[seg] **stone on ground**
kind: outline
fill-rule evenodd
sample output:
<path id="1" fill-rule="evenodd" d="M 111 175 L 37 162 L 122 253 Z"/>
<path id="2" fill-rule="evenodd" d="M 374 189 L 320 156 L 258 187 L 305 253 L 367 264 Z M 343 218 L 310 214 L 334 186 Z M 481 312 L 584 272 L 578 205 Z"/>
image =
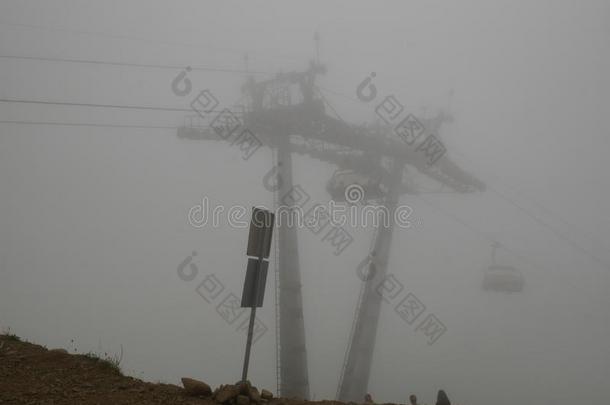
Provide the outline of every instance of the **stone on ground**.
<path id="1" fill-rule="evenodd" d="M 212 391 L 210 386 L 204 382 L 189 378 L 182 378 L 181 380 L 185 390 L 188 395 L 193 396 L 208 396 L 212 394 Z"/>
<path id="2" fill-rule="evenodd" d="M 250 405 L 250 399 L 248 396 L 244 395 L 239 395 L 237 396 L 236 405 Z"/>
<path id="3" fill-rule="evenodd" d="M 239 387 L 232 385 L 226 385 L 221 387 L 215 395 L 214 399 L 219 403 L 225 403 L 237 397 L 240 393 Z"/>
<path id="4" fill-rule="evenodd" d="M 262 389 L 261 393 L 261 397 L 262 399 L 269 400 L 273 398 L 273 394 L 269 391 L 265 389 Z"/>

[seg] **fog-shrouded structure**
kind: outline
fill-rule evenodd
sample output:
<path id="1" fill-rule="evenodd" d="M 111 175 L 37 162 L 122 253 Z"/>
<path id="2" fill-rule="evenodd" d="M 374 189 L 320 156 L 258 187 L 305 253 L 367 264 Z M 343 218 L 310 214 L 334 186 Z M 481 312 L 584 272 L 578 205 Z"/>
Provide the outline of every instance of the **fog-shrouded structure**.
<path id="1" fill-rule="evenodd" d="M 423 404 L 434 404 L 441 388 L 454 404 L 606 404 L 610 368 L 610 179 L 608 175 L 610 83 L 610 4 L 609 0 L 499 1 L 326 1 L 104 0 L 0 1 L 0 334 L 7 330 L 31 342 L 76 353 L 124 354 L 121 366 L 125 375 L 147 381 L 180 385 L 181 377 L 200 379 L 213 388 L 240 379 L 249 317 L 238 299 L 243 287 L 248 214 L 250 207 L 284 208 L 278 212 L 264 306 L 258 313 L 248 379 L 275 394 L 320 400 L 342 399 L 362 403 L 364 391 L 377 403 L 408 403 L 411 393 Z M 316 206 L 334 206 L 346 212 L 348 221 L 368 213 L 367 224 L 286 226 Z M 407 212 L 409 228 L 397 221 L 381 226 L 370 223 L 373 215 Z M 201 115 L 204 91 L 218 102 Z M 241 126 L 228 136 L 232 124 L 216 125 L 231 114 Z M 9 394 L 0 378 L 0 402 L 11 400 Z"/>
<path id="2" fill-rule="evenodd" d="M 357 304 L 347 350 L 339 381 L 337 399 L 344 401 L 359 401 L 367 391 L 382 300 L 382 296 L 374 288 L 374 284 L 386 276 L 393 232 L 395 211 L 401 194 L 419 192 L 408 182 L 409 170 L 416 170 L 438 183 L 458 193 L 485 190 L 482 182 L 458 167 L 444 152 L 421 150 L 410 147 L 399 139 L 386 136 L 394 128 L 385 126 L 370 128 L 351 125 L 326 113 L 327 102 L 317 89 L 315 83 L 316 76 L 325 72 L 324 65 L 312 62 L 307 71 L 278 74 L 275 78 L 257 82 L 251 77 L 243 87 L 250 104 L 241 117 L 244 128 L 257 134 L 261 143 L 274 149 L 277 171 L 276 206 L 299 208 L 298 196 L 293 195 L 292 153 L 300 154 L 338 166 L 339 172 L 328 184 L 327 190 L 338 200 L 349 200 L 347 187 L 357 185 L 362 195 L 358 199 L 384 206 L 391 221 L 378 225 L 362 278 L 363 283 Z M 277 236 L 279 249 L 277 282 L 278 296 L 278 363 L 279 389 L 282 396 L 308 399 L 310 394 L 303 308 L 296 227 L 282 225 Z M 184 138 L 213 140 L 229 138 L 230 126 L 208 129 L 186 126 L 179 129 L 178 136 Z M 430 139 L 436 135 L 446 117 L 442 112 L 437 117 L 420 122 L 413 116 L 405 129 L 419 131 L 417 138 Z M 356 175 L 345 181 L 336 179 L 347 172 Z"/>

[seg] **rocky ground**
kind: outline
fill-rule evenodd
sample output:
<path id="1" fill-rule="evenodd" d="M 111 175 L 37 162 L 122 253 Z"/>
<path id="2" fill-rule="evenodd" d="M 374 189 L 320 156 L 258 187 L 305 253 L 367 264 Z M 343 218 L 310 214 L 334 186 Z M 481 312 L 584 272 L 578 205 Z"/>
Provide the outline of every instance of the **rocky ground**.
<path id="1" fill-rule="evenodd" d="M 123 404 L 184 404 L 233 405 L 303 405 L 304 401 L 274 398 L 272 393 L 266 390 L 260 390 L 247 384 L 233 385 L 222 385 L 214 390 L 203 382 L 186 378 L 182 379 L 183 387 L 167 384 L 153 384 L 122 375 L 119 368 L 111 361 L 103 360 L 90 355 L 68 354 L 64 349 L 49 350 L 41 346 L 20 341 L 16 336 L 0 335 L 0 404 L 82 404 L 86 405 Z M 343 405 L 335 401 L 306 402 L 309 405 Z"/>

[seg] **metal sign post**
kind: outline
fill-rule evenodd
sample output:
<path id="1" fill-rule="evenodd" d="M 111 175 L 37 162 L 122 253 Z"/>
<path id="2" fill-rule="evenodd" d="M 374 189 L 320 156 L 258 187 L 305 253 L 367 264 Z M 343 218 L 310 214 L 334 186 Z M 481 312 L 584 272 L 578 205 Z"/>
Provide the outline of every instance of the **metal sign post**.
<path id="1" fill-rule="evenodd" d="M 247 255 L 257 257 L 248 259 L 246 274 L 242 296 L 241 307 L 249 307 L 251 308 L 242 377 L 242 381 L 246 381 L 249 363 L 257 307 L 262 307 L 263 303 L 266 280 L 269 262 L 266 260 L 269 256 L 274 222 L 274 214 L 268 211 L 257 208 L 253 208 L 247 248 Z"/>

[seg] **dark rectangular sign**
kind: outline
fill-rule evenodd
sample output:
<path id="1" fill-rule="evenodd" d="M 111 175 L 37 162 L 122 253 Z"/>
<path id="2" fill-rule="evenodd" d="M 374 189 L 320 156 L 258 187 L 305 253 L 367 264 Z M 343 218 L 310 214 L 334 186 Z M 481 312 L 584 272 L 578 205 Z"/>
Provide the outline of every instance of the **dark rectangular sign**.
<path id="1" fill-rule="evenodd" d="M 259 259 L 255 259 L 249 258 L 248 261 L 246 276 L 242 296 L 241 307 L 262 307 L 263 303 L 269 261 L 260 260 L 260 269 L 259 266 Z"/>
<path id="2" fill-rule="evenodd" d="M 274 215 L 272 212 L 262 209 L 254 207 L 252 211 L 252 217 L 249 232 L 247 251 L 248 256 L 268 258 L 270 253 L 271 242 L 274 223 Z"/>

